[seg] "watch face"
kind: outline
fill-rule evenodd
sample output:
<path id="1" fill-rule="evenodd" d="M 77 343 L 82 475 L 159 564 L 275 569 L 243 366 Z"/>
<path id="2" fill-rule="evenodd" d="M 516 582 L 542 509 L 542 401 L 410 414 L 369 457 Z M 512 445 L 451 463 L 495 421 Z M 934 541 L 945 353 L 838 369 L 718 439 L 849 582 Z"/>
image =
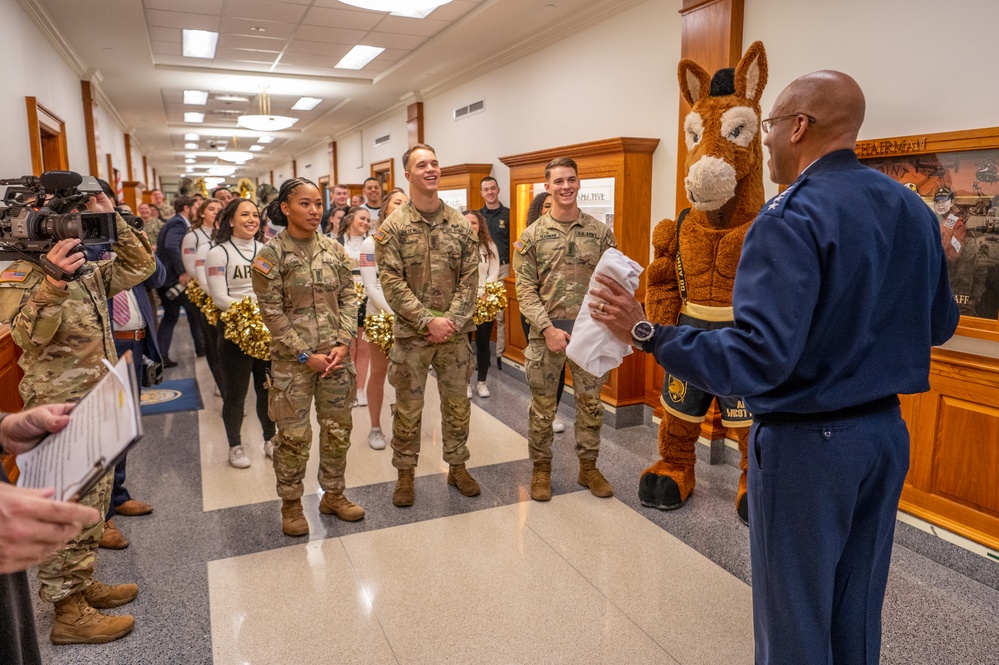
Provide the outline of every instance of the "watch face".
<path id="1" fill-rule="evenodd" d="M 632 333 L 634 338 L 640 341 L 646 341 L 652 337 L 654 329 L 651 323 L 647 321 L 639 321 L 634 327 Z"/>

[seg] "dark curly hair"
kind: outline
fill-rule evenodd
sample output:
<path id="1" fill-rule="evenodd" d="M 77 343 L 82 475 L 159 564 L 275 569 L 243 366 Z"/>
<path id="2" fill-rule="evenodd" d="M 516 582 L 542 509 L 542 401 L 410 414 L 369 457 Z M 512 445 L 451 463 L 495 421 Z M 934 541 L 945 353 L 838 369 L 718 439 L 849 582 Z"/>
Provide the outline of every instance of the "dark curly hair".
<path id="1" fill-rule="evenodd" d="M 526 220 L 526 225 L 530 225 L 542 216 L 544 201 L 551 195 L 546 192 L 541 192 L 534 197 L 528 209 Z"/>
<path id="2" fill-rule="evenodd" d="M 288 219 L 280 207 L 282 203 L 288 200 L 294 190 L 303 185 L 310 185 L 319 189 L 314 183 L 307 179 L 303 178 L 293 178 L 283 182 L 279 190 L 277 198 L 270 202 L 267 207 L 267 219 L 274 225 L 287 227 L 288 223 Z"/>

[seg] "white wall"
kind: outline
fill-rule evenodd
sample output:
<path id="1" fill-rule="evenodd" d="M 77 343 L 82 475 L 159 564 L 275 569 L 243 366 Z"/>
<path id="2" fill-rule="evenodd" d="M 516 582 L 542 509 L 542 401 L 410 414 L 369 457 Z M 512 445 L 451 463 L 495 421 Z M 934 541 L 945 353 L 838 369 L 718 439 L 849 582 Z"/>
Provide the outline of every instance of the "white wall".
<path id="1" fill-rule="evenodd" d="M 98 174 L 114 187 L 113 175 L 108 172 L 107 155 L 111 153 L 112 167 L 119 170 L 123 182 L 128 180 L 126 154 L 123 129 L 109 112 L 98 103 L 94 110 L 95 135 L 98 159 Z"/>
<path id="2" fill-rule="evenodd" d="M 330 175 L 329 154 L 328 142 L 324 141 L 310 150 L 301 154 L 296 157 L 297 175 L 317 183 L 320 177 Z M 280 186 L 279 182 L 275 185 Z"/>
<path id="3" fill-rule="evenodd" d="M 402 153 L 408 149 L 408 134 L 405 109 L 402 109 L 363 127 L 363 129 L 345 135 L 337 141 L 338 165 L 339 181 L 344 184 L 360 184 L 371 175 L 370 165 L 390 158 L 394 160 L 395 179 L 397 187 L 403 179 L 400 161 Z M 387 135 L 391 137 L 388 142 L 378 146 L 374 145 L 374 140 Z"/>

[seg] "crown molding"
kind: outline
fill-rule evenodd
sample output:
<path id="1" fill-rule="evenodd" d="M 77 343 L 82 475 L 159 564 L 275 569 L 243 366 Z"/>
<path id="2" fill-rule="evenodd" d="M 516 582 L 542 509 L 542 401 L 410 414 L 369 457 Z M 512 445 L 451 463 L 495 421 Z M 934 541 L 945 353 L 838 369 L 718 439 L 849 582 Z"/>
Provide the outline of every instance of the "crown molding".
<path id="1" fill-rule="evenodd" d="M 50 44 L 58 53 L 67 64 L 78 76 L 82 76 L 87 71 L 87 67 L 63 36 L 43 7 L 35 0 L 18 0 L 18 3 L 31 20 L 42 33 Z"/>

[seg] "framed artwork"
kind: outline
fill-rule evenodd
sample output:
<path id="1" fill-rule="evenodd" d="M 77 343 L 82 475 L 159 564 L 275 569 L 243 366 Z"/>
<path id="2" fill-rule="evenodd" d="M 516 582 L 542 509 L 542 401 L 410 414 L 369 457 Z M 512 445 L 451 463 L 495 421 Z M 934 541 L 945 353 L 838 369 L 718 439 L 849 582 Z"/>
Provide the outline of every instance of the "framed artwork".
<path id="1" fill-rule="evenodd" d="M 381 185 L 383 193 L 390 191 L 395 188 L 394 177 L 394 160 L 392 158 L 371 164 L 371 176 L 377 179 Z"/>
<path id="2" fill-rule="evenodd" d="M 864 164 L 885 174 L 918 193 L 937 216 L 952 289 L 962 317 L 958 334 L 999 341 L 999 184 L 999 127 L 983 129 L 892 138 L 858 142 L 856 152 Z"/>

